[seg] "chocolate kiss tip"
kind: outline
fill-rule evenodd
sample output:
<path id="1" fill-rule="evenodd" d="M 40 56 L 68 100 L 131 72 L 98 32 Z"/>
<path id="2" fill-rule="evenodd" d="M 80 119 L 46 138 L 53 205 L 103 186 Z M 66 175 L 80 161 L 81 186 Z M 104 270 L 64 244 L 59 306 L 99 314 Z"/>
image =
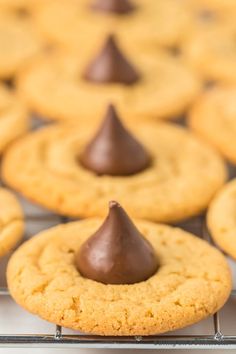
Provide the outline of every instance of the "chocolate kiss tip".
<path id="1" fill-rule="evenodd" d="M 113 105 L 109 105 L 107 111 L 105 118 L 100 128 L 95 136 L 85 148 L 79 158 L 81 165 L 85 168 L 99 175 L 122 176 L 129 176 L 140 172 L 148 168 L 151 162 L 151 159 L 149 154 L 140 142 L 134 137 L 131 134 L 122 124 Z"/>
<path id="2" fill-rule="evenodd" d="M 112 117 L 110 116 L 117 117 L 117 114 L 115 106 L 111 103 L 110 103 L 107 108 L 107 116 Z"/>
<path id="3" fill-rule="evenodd" d="M 159 267 L 159 263 L 152 245 L 143 237 L 124 210 L 116 201 L 109 202 L 109 214 L 101 226 L 81 247 L 75 258 L 75 263 L 80 274 L 84 277 L 106 284 L 133 284 L 146 280 L 155 274 Z"/>
<path id="4" fill-rule="evenodd" d="M 85 71 L 84 78 L 85 80 L 101 84 L 108 83 L 118 83 L 127 85 L 131 85 L 135 83 L 139 80 L 139 74 L 135 68 L 122 53 L 117 44 L 114 35 L 109 35 L 100 53 L 96 57 L 89 65 Z"/>
<path id="5" fill-rule="evenodd" d="M 135 9 L 135 6 L 128 0 L 95 0 L 91 7 L 93 10 L 102 12 L 113 13 L 118 15 L 122 15 L 127 14 L 131 12 Z"/>
<path id="6" fill-rule="evenodd" d="M 109 208 L 111 209 L 117 207 L 121 207 L 119 203 L 115 201 L 110 201 L 109 204 Z"/>

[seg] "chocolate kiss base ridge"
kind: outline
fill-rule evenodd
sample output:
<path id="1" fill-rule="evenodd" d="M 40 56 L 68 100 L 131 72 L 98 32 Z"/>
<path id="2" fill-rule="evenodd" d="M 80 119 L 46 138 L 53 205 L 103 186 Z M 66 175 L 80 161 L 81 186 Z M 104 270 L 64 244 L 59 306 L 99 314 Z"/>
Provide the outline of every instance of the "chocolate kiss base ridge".
<path id="1" fill-rule="evenodd" d="M 133 284 L 146 280 L 156 273 L 159 267 L 159 263 L 153 248 L 151 244 L 143 237 L 124 210 L 117 202 L 113 201 L 109 203 L 109 214 L 101 226 L 81 247 L 79 251 L 75 256 L 75 262 L 78 270 L 83 277 L 106 284 Z"/>
<path id="2" fill-rule="evenodd" d="M 119 15 L 129 14 L 135 10 L 135 6 L 128 0 L 96 0 L 92 3 L 91 8 L 92 10 L 97 11 L 111 13 Z"/>
<path id="3" fill-rule="evenodd" d="M 151 158 L 149 154 L 140 142 L 134 137 L 131 134 L 122 124 L 113 105 L 109 105 L 105 118 L 99 130 L 95 136 L 86 147 L 79 158 L 81 165 L 87 169 L 94 172 L 98 175 L 125 176 L 133 175 L 142 171 L 149 167 L 151 163 Z"/>

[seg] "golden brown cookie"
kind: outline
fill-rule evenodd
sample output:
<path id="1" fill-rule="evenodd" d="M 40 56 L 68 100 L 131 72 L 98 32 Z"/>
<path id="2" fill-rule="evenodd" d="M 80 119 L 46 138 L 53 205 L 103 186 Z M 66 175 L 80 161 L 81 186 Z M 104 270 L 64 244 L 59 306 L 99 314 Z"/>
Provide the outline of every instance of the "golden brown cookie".
<path id="1" fill-rule="evenodd" d="M 0 9 L 6 11 L 4 10 L 15 11 L 19 11 L 19 14 L 23 15 L 27 15 L 29 10 L 30 12 L 32 11 L 39 6 L 39 4 L 50 1 L 48 0 L 0 0 Z"/>
<path id="2" fill-rule="evenodd" d="M 225 186 L 221 190 L 214 199 L 209 208 L 207 216 L 207 221 L 208 227 L 214 240 L 220 248 L 235 259 L 236 259 L 236 243 L 235 239 L 236 223 L 235 219 L 236 203 L 236 180 L 234 179 Z"/>
<path id="3" fill-rule="evenodd" d="M 107 205 L 107 200 L 115 199 L 120 201 L 121 203 L 132 216 L 165 222 L 185 219 L 200 212 L 205 209 L 216 192 L 222 185 L 226 178 L 226 172 L 224 164 L 220 158 L 212 149 L 201 142 L 185 130 L 170 124 L 156 123 L 141 123 L 135 126 L 130 125 L 130 130 L 152 155 L 152 165 L 141 172 L 127 177 L 99 176 L 85 168 L 79 162 L 80 155 L 96 130 L 88 125 L 69 126 L 61 125 L 43 129 L 31 134 L 12 146 L 5 156 L 3 163 L 3 177 L 5 182 L 32 200 L 59 213 L 75 217 L 104 216 Z"/>
<path id="4" fill-rule="evenodd" d="M 136 119 L 156 119 L 161 118 L 174 119 L 179 117 L 192 102 L 198 93 L 200 87 L 199 82 L 195 75 L 178 61 L 160 51 L 156 58 L 142 55 L 132 56 L 132 52 L 127 47 L 125 52 L 133 65 L 137 68 L 141 79 L 133 85 L 116 84 L 99 84 L 87 81 L 83 78 L 84 72 L 91 60 L 100 50 L 104 43 L 98 42 L 92 52 L 74 53 L 53 53 L 37 60 L 23 71 L 20 76 L 18 82 L 19 91 L 33 111 L 47 119 L 62 120 L 89 121 L 95 112 L 101 117 L 108 103 L 115 103 L 122 115 Z"/>
<path id="5" fill-rule="evenodd" d="M 222 24 L 229 25 L 229 24 L 233 25 L 235 21 L 234 21 L 236 13 L 236 4 L 235 0 L 223 0 L 225 1 L 219 0 L 183 0 L 182 3 L 184 2 L 187 10 L 189 11 L 192 20 L 190 26 L 191 27 L 196 29 L 205 28 Z"/>
<path id="6" fill-rule="evenodd" d="M 97 1 L 91 0 L 54 0 L 55 1 L 46 2 L 38 8 L 35 14 L 37 23 L 42 32 L 48 40 L 67 48 L 76 48 L 83 49 L 88 46 L 91 48 L 111 32 L 119 36 L 123 42 L 137 50 L 143 50 L 147 49 L 154 50 L 156 46 L 161 45 L 170 46 L 177 45 L 185 35 L 189 25 L 189 17 L 183 5 L 173 0 L 133 0 L 134 10 L 129 13 L 121 15 L 91 10 L 91 5 Z"/>
<path id="7" fill-rule="evenodd" d="M 190 325 L 205 318 L 214 313 L 224 304 L 230 294 L 231 286 L 231 275 L 227 264 L 221 253 L 202 240 L 180 229 L 148 222 L 135 220 L 136 225 L 140 231 L 152 245 L 160 260 L 160 268 L 152 277 L 145 281 L 130 285 L 106 285 L 82 277 L 75 267 L 74 258 L 81 245 L 89 236 L 95 232 L 102 223 L 102 219 L 91 218 L 83 221 L 61 225 L 43 232 L 21 246 L 10 259 L 7 272 L 9 290 L 14 299 L 27 310 L 53 323 L 85 332 L 103 335 L 147 335 L 156 334 L 173 330 Z"/>
<path id="8" fill-rule="evenodd" d="M 212 12 L 219 16 L 222 15 L 229 16 L 236 11 L 236 4 L 234 0 L 223 0 L 225 1 L 219 0 L 185 0 L 190 4 L 188 5 L 194 9 L 192 10 L 196 9 L 208 11 Z"/>
<path id="9" fill-rule="evenodd" d="M 34 2 L 30 0 L 0 0 L 0 6 L 5 7 L 12 9 L 18 8 L 25 7 L 31 2 Z"/>
<path id="10" fill-rule="evenodd" d="M 24 106 L 12 91 L 10 91 L 7 87 L 0 83 L 0 155 L 4 151 L 8 144 L 26 132 L 29 128 L 30 123 L 29 122 L 29 117 L 26 110 Z"/>
<path id="11" fill-rule="evenodd" d="M 189 115 L 189 124 L 192 130 L 207 141 L 213 145 L 229 160 L 233 163 L 236 163 L 236 143 L 235 139 L 236 133 L 236 89 L 232 87 L 217 87 L 204 93 L 196 102 Z"/>
<path id="12" fill-rule="evenodd" d="M 20 205 L 14 195 L 10 192 L 4 188 L 0 188 L 0 257 L 1 257 L 10 251 L 18 242 L 22 238 L 24 230 L 23 212 Z"/>
<path id="13" fill-rule="evenodd" d="M 25 17 L 13 12 L 0 11 L 0 50 L 1 54 L 0 59 L 0 79 L 8 79 L 13 77 L 23 66 L 27 65 L 28 61 L 38 53 L 39 53 L 42 47 L 42 42 L 39 35 L 33 28 L 32 21 L 27 17 Z"/>
<path id="14" fill-rule="evenodd" d="M 201 29 L 191 32 L 183 48 L 183 56 L 185 60 L 195 70 L 206 80 L 215 81 L 221 83 L 236 83 L 236 69 L 235 65 L 236 59 L 236 45 L 235 41 L 236 31 L 236 25 L 233 31 L 231 26 L 219 25 L 215 25 L 211 27 L 203 26 Z"/>

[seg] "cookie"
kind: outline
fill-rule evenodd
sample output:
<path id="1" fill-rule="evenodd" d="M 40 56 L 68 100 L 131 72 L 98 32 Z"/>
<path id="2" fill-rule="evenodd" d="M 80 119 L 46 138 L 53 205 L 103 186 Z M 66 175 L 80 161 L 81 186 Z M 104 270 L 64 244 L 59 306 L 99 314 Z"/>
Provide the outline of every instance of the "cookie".
<path id="1" fill-rule="evenodd" d="M 112 12 L 96 11 L 91 7 L 96 1 L 73 0 L 69 2 L 65 0 L 54 0 L 56 1 L 46 2 L 38 8 L 35 14 L 36 22 L 44 35 L 50 42 L 53 42 L 63 47 L 80 49 L 89 46 L 92 48 L 97 45 L 97 41 L 99 41 L 111 33 L 117 34 L 126 45 L 141 50 L 150 49 L 152 52 L 158 45 L 171 46 L 175 46 L 181 41 L 187 30 L 189 25 L 189 17 L 185 7 L 172 0 L 133 0 L 132 3 L 134 7 L 133 11 L 122 15 Z"/>
<path id="2" fill-rule="evenodd" d="M 83 332 L 104 335 L 148 335 L 166 332 L 190 325 L 205 318 L 214 313 L 224 304 L 230 294 L 231 286 L 231 275 L 227 264 L 221 253 L 202 240 L 180 229 L 144 221 L 135 220 L 136 226 L 153 247 L 160 260 L 160 269 L 146 281 L 130 285 L 108 285 L 84 278 L 80 275 L 75 266 L 75 254 L 80 248 L 83 242 L 96 231 L 103 221 L 98 218 L 92 218 L 81 221 L 58 226 L 41 233 L 25 243 L 14 253 L 9 262 L 7 272 L 9 290 L 15 301 L 29 311 L 48 321 Z"/>
<path id="3" fill-rule="evenodd" d="M 228 25 L 233 25 L 235 21 L 234 20 L 236 12 L 236 4 L 234 0 L 228 0 L 224 1 L 220 0 L 186 0 L 184 2 L 188 11 L 189 11 L 192 19 L 190 27 L 197 29 L 203 28 L 207 28 L 223 24 Z"/>
<path id="4" fill-rule="evenodd" d="M 32 23 L 30 19 L 13 12 L 8 12 L 2 11 L 0 14 L 0 50 L 1 54 L 0 59 L 0 79 L 11 79 L 19 70 L 23 66 L 38 53 L 39 53 L 42 47 L 42 43 L 41 39 L 39 35 L 33 28 Z"/>
<path id="5" fill-rule="evenodd" d="M 0 155 L 4 151 L 8 144 L 26 132 L 29 128 L 30 123 L 29 121 L 29 117 L 26 110 L 24 106 L 12 91 L 10 91 L 7 87 L 0 83 Z"/>
<path id="6" fill-rule="evenodd" d="M 0 188 L 0 231 L 0 257 L 1 257 L 10 251 L 21 239 L 23 235 L 24 229 L 23 212 L 20 205 L 14 195 L 10 192 L 4 188 Z"/>
<path id="7" fill-rule="evenodd" d="M 204 93 L 196 102 L 189 115 L 189 125 L 193 131 L 217 148 L 227 159 L 233 163 L 236 163 L 236 144 L 235 140 L 236 128 L 236 89 L 232 87 L 217 87 Z"/>
<path id="8" fill-rule="evenodd" d="M 225 186 L 221 190 L 214 199 L 209 208 L 207 216 L 207 224 L 213 239 L 219 247 L 236 260 L 236 250 L 235 233 L 236 225 L 235 220 L 236 198 L 236 180 L 234 179 Z"/>
<path id="9" fill-rule="evenodd" d="M 186 1 L 190 4 L 188 5 L 194 9 L 192 10 L 196 9 L 200 9 L 199 10 L 212 12 L 219 16 L 221 15 L 224 16 L 229 16 L 236 12 L 236 4 L 234 0 L 223 0 L 225 1 L 219 0 L 188 0 Z"/>
<path id="10" fill-rule="evenodd" d="M 101 117 L 108 103 L 114 102 L 123 116 L 131 117 L 135 120 L 142 119 L 176 119 L 185 111 L 199 93 L 200 85 L 198 78 L 177 60 L 162 52 L 158 54 L 156 58 L 143 55 L 133 56 L 128 48 L 124 49 L 120 44 L 127 57 L 137 70 L 140 78 L 137 82 L 131 85 L 125 85 L 121 83 L 107 83 L 103 84 L 88 81 L 84 79 L 84 72 L 90 62 L 105 44 L 98 42 L 91 53 L 84 50 L 82 54 L 74 53 L 52 53 L 37 60 L 21 72 L 18 79 L 19 92 L 32 110 L 45 119 L 60 120 L 71 120 L 88 122 L 95 111 Z"/>
<path id="11" fill-rule="evenodd" d="M 98 175 L 83 167 L 79 160 L 83 150 L 97 130 L 96 124 L 72 125 L 62 125 L 44 128 L 25 137 L 12 146 L 7 152 L 4 158 L 2 171 L 5 182 L 33 201 L 47 208 L 62 214 L 75 217 L 104 216 L 107 205 L 107 200 L 115 199 L 120 201 L 121 203 L 132 216 L 163 222 L 170 222 L 188 218 L 199 213 L 205 209 L 216 192 L 222 185 L 226 178 L 226 169 L 220 157 L 209 147 L 182 128 L 163 123 L 140 123 L 136 125 L 128 125 L 129 129 L 146 148 L 152 157 L 152 162 L 150 166 L 142 171 L 131 176 L 120 176 Z M 97 118 L 93 118 L 95 123 Z"/>
<path id="12" fill-rule="evenodd" d="M 27 7 L 27 3 L 28 5 L 29 3 L 34 1 L 32 0 L 33 1 L 30 0 L 0 0 L 0 6 L 12 9 L 23 8 L 23 7 Z"/>
<path id="13" fill-rule="evenodd" d="M 208 28 L 204 27 L 198 31 L 194 31 L 185 42 L 183 49 L 183 55 L 184 59 L 191 67 L 197 71 L 202 78 L 206 80 L 224 84 L 232 83 L 236 84 L 236 70 L 235 66 L 236 56 L 236 43 L 235 43 L 236 27 L 233 31 L 231 26 L 218 25 Z"/>
<path id="14" fill-rule="evenodd" d="M 4 0 L 0 0 L 0 6 L 1 10 L 14 11 L 18 12 L 19 15 L 27 15 L 40 4 L 44 2 L 44 0 Z"/>

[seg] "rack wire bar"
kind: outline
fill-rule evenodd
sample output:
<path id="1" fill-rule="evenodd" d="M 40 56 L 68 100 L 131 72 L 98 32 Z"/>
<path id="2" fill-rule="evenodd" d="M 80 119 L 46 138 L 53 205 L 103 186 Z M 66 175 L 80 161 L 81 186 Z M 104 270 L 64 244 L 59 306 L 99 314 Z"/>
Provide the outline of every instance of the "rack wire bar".
<path id="1" fill-rule="evenodd" d="M 87 335 L 64 335 L 59 338 L 53 335 L 4 335 L 0 336 L 0 347 L 5 348 L 15 347 L 20 348 L 32 347 L 33 348 L 51 348 L 49 347 L 57 348 L 86 348 L 109 349 L 232 349 L 236 349 L 236 336 L 223 336 L 219 339 L 214 336 L 201 335 L 191 336 L 193 335 L 177 336 L 158 336 L 136 337 L 110 337 Z"/>
<path id="2" fill-rule="evenodd" d="M 9 295 L 9 293 L 8 289 L 4 287 L 0 287 L 0 296 L 5 296 Z"/>

